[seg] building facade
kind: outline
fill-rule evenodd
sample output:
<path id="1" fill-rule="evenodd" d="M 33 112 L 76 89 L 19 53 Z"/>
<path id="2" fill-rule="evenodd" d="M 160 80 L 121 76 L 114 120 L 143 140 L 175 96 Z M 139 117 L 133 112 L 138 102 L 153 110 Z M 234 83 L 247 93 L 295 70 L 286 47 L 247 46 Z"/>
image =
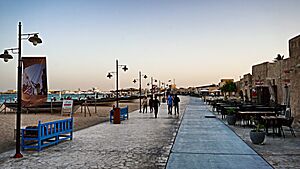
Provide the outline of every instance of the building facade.
<path id="1" fill-rule="evenodd" d="M 289 40 L 289 46 L 290 62 L 289 69 L 286 69 L 289 71 L 288 75 L 290 79 L 290 102 L 292 113 L 292 114 L 295 118 L 297 126 L 298 124 L 299 126 L 300 114 L 300 35 Z"/>
<path id="2" fill-rule="evenodd" d="M 300 120 L 300 56 L 300 35 L 289 40 L 289 57 L 285 58 L 279 55 L 275 58 L 273 62 L 266 62 L 252 66 L 252 75 L 251 80 L 243 78 L 241 83 L 246 84 L 246 80 L 250 84 L 248 87 L 244 86 L 242 88 L 244 95 L 248 90 L 252 90 L 251 91 L 252 102 L 262 103 L 266 103 L 268 100 L 270 104 L 273 102 L 278 104 L 285 105 L 291 108 L 291 114 L 295 119 L 294 125 L 299 125 L 298 121 Z"/>

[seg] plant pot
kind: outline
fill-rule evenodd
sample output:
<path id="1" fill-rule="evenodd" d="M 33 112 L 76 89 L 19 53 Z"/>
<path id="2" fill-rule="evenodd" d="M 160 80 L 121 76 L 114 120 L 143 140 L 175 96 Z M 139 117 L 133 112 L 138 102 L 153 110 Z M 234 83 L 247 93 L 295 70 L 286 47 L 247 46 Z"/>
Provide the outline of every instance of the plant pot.
<path id="1" fill-rule="evenodd" d="M 227 123 L 230 125 L 235 125 L 236 121 L 236 116 L 234 115 L 227 115 L 226 120 L 227 118 Z"/>
<path id="2" fill-rule="evenodd" d="M 253 144 L 259 144 L 263 143 L 263 142 L 265 138 L 265 133 L 266 132 L 262 131 L 251 130 L 250 133 L 250 138 Z"/>

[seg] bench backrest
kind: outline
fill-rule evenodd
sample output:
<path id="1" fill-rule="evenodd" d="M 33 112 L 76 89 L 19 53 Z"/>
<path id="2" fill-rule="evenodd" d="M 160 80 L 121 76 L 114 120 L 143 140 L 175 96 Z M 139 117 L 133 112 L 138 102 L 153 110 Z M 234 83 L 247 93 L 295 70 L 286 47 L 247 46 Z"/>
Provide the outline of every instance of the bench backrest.
<path id="1" fill-rule="evenodd" d="M 120 109 L 120 114 L 127 114 L 128 112 L 128 106 L 125 107 Z"/>
<path id="2" fill-rule="evenodd" d="M 42 124 L 40 120 L 38 126 L 39 131 L 38 133 L 39 137 L 53 136 L 59 133 L 61 133 L 68 132 L 73 130 L 73 118 L 69 118 L 69 119 L 60 120 L 49 122 L 43 123 Z"/>

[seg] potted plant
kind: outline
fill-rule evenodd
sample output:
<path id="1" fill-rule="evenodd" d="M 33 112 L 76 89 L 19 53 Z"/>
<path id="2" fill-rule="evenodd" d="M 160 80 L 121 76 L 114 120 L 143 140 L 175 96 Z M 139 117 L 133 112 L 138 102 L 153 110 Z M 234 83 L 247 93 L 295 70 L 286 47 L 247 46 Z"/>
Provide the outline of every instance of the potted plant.
<path id="1" fill-rule="evenodd" d="M 231 125 L 235 125 L 236 121 L 236 113 L 235 109 L 231 108 L 232 109 L 227 109 L 226 113 L 227 111 L 227 114 L 226 119 L 228 124 Z"/>
<path id="2" fill-rule="evenodd" d="M 261 130 L 264 128 L 264 125 L 258 122 L 256 122 L 255 129 L 252 129 L 250 132 L 250 138 L 253 144 L 260 144 L 264 142 L 265 136 L 265 131 Z"/>

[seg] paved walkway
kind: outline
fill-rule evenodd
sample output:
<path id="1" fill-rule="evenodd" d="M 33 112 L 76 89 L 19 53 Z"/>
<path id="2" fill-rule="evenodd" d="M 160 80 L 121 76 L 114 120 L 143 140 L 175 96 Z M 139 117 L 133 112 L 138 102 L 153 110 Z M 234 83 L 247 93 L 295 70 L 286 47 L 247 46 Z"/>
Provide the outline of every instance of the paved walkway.
<path id="1" fill-rule="evenodd" d="M 171 116 L 167 114 L 167 105 L 162 103 L 157 120 L 153 117 L 153 113 L 142 114 L 137 111 L 129 114 L 129 120 L 122 121 L 122 124 L 118 125 L 108 123 L 103 123 L 74 133 L 74 137 L 73 141 L 69 141 L 47 148 L 40 152 L 23 152 L 24 158 L 19 159 L 9 158 L 14 154 L 14 150 L 0 154 L 0 168 L 87 168 L 168 168 L 172 169 L 177 168 L 228 168 L 232 169 L 237 168 L 261 168 L 272 168 L 225 125 L 217 119 L 213 118 L 205 118 L 205 115 L 213 115 L 200 99 L 191 97 L 181 97 L 180 117 Z M 180 126 L 181 117 L 182 121 Z"/>
<path id="2" fill-rule="evenodd" d="M 213 115 L 199 98 L 191 98 L 190 102 L 187 107 L 174 144 L 172 148 L 170 156 L 166 168 L 170 169 L 183 168 L 187 169 L 192 168 L 198 168 L 213 169 L 217 168 L 240 169 L 268 169 L 273 168 L 245 143 L 231 130 L 223 123 L 216 118 L 205 118 L 206 115 Z"/>
<path id="3" fill-rule="evenodd" d="M 129 114 L 129 120 L 122 121 L 121 125 L 115 125 L 108 122 L 75 132 L 73 141 L 69 141 L 47 148 L 40 152 L 23 152 L 24 158 L 18 159 L 9 158 L 16 152 L 11 151 L 0 154 L 0 168 L 55 168 L 140 168 L 165 168 L 175 136 L 179 126 L 180 118 L 182 114 L 178 117 L 167 115 L 167 105 L 162 103 L 157 119 L 153 118 L 153 113 L 142 114 L 137 111 Z M 191 97 L 181 97 L 180 108 L 180 112 L 183 112 Z"/>

